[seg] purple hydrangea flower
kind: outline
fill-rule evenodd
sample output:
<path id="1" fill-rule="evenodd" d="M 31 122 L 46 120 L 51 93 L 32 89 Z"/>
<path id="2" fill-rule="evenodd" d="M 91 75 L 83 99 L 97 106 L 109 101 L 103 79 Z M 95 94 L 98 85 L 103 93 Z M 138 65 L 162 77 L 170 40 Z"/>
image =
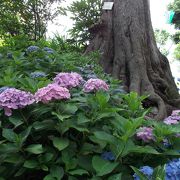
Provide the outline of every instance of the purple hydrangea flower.
<path id="1" fill-rule="evenodd" d="M 175 159 L 166 164 L 166 178 L 164 179 L 169 180 L 179 180 L 180 178 L 180 157 L 179 159 Z"/>
<path id="2" fill-rule="evenodd" d="M 101 156 L 104 160 L 108 160 L 111 161 L 115 160 L 115 155 L 111 152 L 106 152 L 108 151 L 104 152 L 101 154 Z"/>
<path id="3" fill-rule="evenodd" d="M 164 121 L 164 123 L 168 125 L 177 124 L 179 123 L 177 120 L 172 118 L 172 116 L 167 117 Z"/>
<path id="4" fill-rule="evenodd" d="M 54 83 L 55 83 L 62 87 L 69 88 L 67 89 L 79 86 L 81 83 L 82 80 L 83 82 L 83 78 L 78 73 L 72 72 L 70 73 L 61 73 L 57 74 L 55 78 L 54 79 Z"/>
<path id="5" fill-rule="evenodd" d="M 54 84 L 49 84 L 49 85 L 40 89 L 36 92 L 34 96 L 36 101 L 36 102 L 40 102 L 47 103 L 50 101 L 55 100 L 68 99 L 70 98 L 70 94 L 68 89 L 58 86 L 60 85 Z"/>
<path id="6" fill-rule="evenodd" d="M 153 168 L 149 166 L 144 166 L 139 169 L 148 179 L 152 179 L 153 172 Z M 135 173 L 133 176 L 134 178 L 134 180 L 140 180 L 139 176 Z"/>
<path id="7" fill-rule="evenodd" d="M 138 130 L 137 134 L 136 134 L 138 138 L 139 139 L 143 140 L 145 142 L 151 142 L 149 141 L 154 140 L 153 131 L 154 130 L 150 127 L 140 127 Z"/>
<path id="8" fill-rule="evenodd" d="M 43 72 L 32 72 L 30 75 L 30 77 L 36 79 L 37 78 L 41 78 L 46 77 L 46 74 Z"/>
<path id="9" fill-rule="evenodd" d="M 86 92 L 92 92 L 100 90 L 108 91 L 109 87 L 106 83 L 106 82 L 100 79 L 90 79 L 84 84 L 83 89 L 83 91 Z"/>
<path id="10" fill-rule="evenodd" d="M 167 117 L 164 121 L 164 123 L 168 125 L 177 124 L 180 122 L 180 113 L 179 115 L 180 111 L 180 110 L 176 110 L 172 112 L 171 116 Z"/>
<path id="11" fill-rule="evenodd" d="M 180 116 L 180 110 L 174 110 L 171 115 L 172 116 Z"/>
<path id="12" fill-rule="evenodd" d="M 48 47 L 44 47 L 43 50 L 50 54 L 53 54 L 54 52 L 54 50 Z"/>
<path id="13" fill-rule="evenodd" d="M 32 94 L 28 92 L 22 91 L 14 88 L 11 88 L 7 89 L 3 92 L 0 95 L 0 107 L 4 109 L 5 111 L 5 115 L 10 116 L 12 115 L 12 109 L 17 109 L 22 108 L 33 103 L 34 102 L 34 98 Z"/>
<path id="14" fill-rule="evenodd" d="M 29 46 L 26 50 L 27 53 L 35 52 L 39 51 L 40 48 L 37 46 Z"/>

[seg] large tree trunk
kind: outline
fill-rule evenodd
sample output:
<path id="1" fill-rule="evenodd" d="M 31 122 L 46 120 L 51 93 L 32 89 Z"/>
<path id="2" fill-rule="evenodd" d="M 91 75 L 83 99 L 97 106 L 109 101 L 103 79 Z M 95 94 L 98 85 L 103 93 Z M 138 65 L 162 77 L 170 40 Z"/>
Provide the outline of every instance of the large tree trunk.
<path id="1" fill-rule="evenodd" d="M 158 113 L 155 118 L 159 120 L 167 116 L 167 109 L 174 108 L 180 108 L 180 103 L 178 90 L 173 79 L 168 60 L 165 56 L 161 54 L 157 47 L 153 31 L 150 14 L 149 0 L 105 0 L 105 2 L 114 2 L 113 10 L 103 10 L 100 21 L 90 29 L 90 32 L 94 34 L 94 37 L 86 50 L 85 54 L 94 51 L 99 50 L 101 56 L 100 63 L 103 67 L 106 73 L 110 73 L 115 77 L 122 80 L 124 86 L 127 91 L 136 91 L 140 95 L 145 94 L 150 95 L 148 99 L 149 103 L 158 108 Z"/>

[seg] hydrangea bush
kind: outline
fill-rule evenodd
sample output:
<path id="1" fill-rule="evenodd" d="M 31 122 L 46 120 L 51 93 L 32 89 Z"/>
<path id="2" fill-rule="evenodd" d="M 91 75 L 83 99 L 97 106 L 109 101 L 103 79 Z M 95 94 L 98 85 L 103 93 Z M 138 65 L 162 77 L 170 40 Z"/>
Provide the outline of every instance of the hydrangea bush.
<path id="1" fill-rule="evenodd" d="M 48 43 L 43 45 L 37 45 L 38 48 L 31 47 L 28 54 L 26 46 L 24 52 L 20 51 L 12 52 L 12 59 L 7 58 L 7 52 L 4 53 L 3 58 L 0 62 L 1 69 L 0 80 L 0 134 L 0 179 L 4 180 L 8 179 L 47 180 L 93 180 L 138 179 L 161 179 L 178 177 L 179 160 L 180 154 L 180 135 L 179 111 L 173 111 L 172 115 L 162 122 L 158 122 L 154 120 L 147 120 L 146 116 L 151 110 L 143 108 L 142 103 L 147 96 L 138 96 L 135 92 L 126 93 L 118 81 L 103 73 L 95 60 L 97 56 L 96 54 L 86 57 L 82 57 L 77 53 L 63 53 L 58 50 L 59 44 L 52 54 L 49 52 L 51 47 Z"/>

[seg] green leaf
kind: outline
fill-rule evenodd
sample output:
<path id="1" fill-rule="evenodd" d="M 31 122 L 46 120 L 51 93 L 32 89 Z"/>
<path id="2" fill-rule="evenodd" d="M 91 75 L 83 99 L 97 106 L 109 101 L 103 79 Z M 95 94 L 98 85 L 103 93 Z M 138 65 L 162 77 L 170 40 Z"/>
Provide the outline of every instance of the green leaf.
<path id="1" fill-rule="evenodd" d="M 0 144 L 0 152 L 3 153 L 15 153 L 19 151 L 19 149 L 16 144 L 12 143 L 7 143 L 5 144 Z"/>
<path id="2" fill-rule="evenodd" d="M 22 119 L 11 117 L 9 117 L 9 121 L 13 124 L 15 128 L 23 124 L 23 123 Z"/>
<path id="3" fill-rule="evenodd" d="M 43 148 L 41 144 L 31 144 L 33 145 L 29 145 L 25 150 L 31 153 L 36 154 L 40 154 L 44 152 Z"/>
<path id="4" fill-rule="evenodd" d="M 153 147 L 149 146 L 136 146 L 129 151 L 131 152 L 139 153 L 143 153 L 147 154 L 145 153 L 150 154 L 156 154 L 157 155 L 162 153 L 157 152 Z"/>
<path id="5" fill-rule="evenodd" d="M 44 171 L 48 171 L 50 169 L 45 165 L 41 165 L 41 169 Z"/>
<path id="6" fill-rule="evenodd" d="M 131 166 L 131 167 L 134 171 L 140 178 L 140 180 L 148 180 L 148 179 L 140 170 L 135 167 Z"/>
<path id="7" fill-rule="evenodd" d="M 112 176 L 107 179 L 109 180 L 121 180 L 122 176 L 122 173 L 117 174 L 113 175 Z"/>
<path id="8" fill-rule="evenodd" d="M 66 119 L 67 119 L 71 117 L 73 115 L 61 115 L 55 112 L 52 112 L 52 115 L 56 116 L 59 120 L 63 122 L 65 118 Z"/>
<path id="9" fill-rule="evenodd" d="M 94 156 L 92 160 L 92 164 L 94 169 L 96 170 L 97 174 L 97 176 L 102 176 L 110 173 L 117 167 L 119 163 L 115 162 L 110 162 L 105 160 L 98 156 Z"/>
<path id="10" fill-rule="evenodd" d="M 22 175 L 26 170 L 27 169 L 23 167 L 19 169 L 18 170 L 14 176 L 17 177 Z"/>
<path id="11" fill-rule="evenodd" d="M 70 127 L 75 129 L 79 131 L 80 132 L 89 132 L 89 130 L 88 129 L 83 127 L 79 127 L 75 125 L 71 125 Z"/>
<path id="12" fill-rule="evenodd" d="M 56 137 L 52 137 L 54 138 L 52 139 L 54 147 L 55 147 L 60 151 L 66 148 L 69 144 L 69 140 L 67 139 L 60 138 Z"/>
<path id="13" fill-rule="evenodd" d="M 34 169 L 35 168 L 39 166 L 37 165 L 39 165 L 37 161 L 33 160 L 29 160 L 25 161 L 25 162 L 23 166 L 30 169 Z"/>
<path id="14" fill-rule="evenodd" d="M 33 123 L 33 127 L 36 131 L 40 131 L 45 130 L 54 129 L 55 123 L 53 120 L 45 120 L 41 122 L 37 121 Z"/>
<path id="15" fill-rule="evenodd" d="M 16 140 L 17 134 L 14 133 L 12 129 L 3 129 L 2 134 L 3 137 L 7 139 L 7 140 L 11 142 L 15 142 Z"/>
<path id="16" fill-rule="evenodd" d="M 52 166 L 50 170 L 50 173 L 52 177 L 58 179 L 56 180 L 61 180 L 62 179 L 64 175 L 64 171 L 62 167 L 56 166 Z"/>
<path id="17" fill-rule="evenodd" d="M 9 154 L 4 160 L 4 162 L 7 162 L 13 164 L 17 164 L 24 161 L 24 158 L 22 156 L 18 154 L 12 153 L 13 154 Z"/>
<path id="18" fill-rule="evenodd" d="M 103 131 L 95 131 L 94 133 L 95 137 L 106 142 L 111 143 L 115 142 L 116 138 L 115 140 L 115 137 Z"/>
<path id="19" fill-rule="evenodd" d="M 89 120 L 83 113 L 79 113 L 81 114 L 78 114 L 78 118 L 77 123 L 79 124 L 83 124 L 89 122 L 90 122 L 90 118 Z"/>
<path id="20" fill-rule="evenodd" d="M 180 156 L 180 154 L 179 149 L 177 150 L 168 150 L 163 153 L 163 154 L 168 155 L 176 156 Z"/>
<path id="21" fill-rule="evenodd" d="M 32 127 L 30 125 L 27 129 L 22 132 L 21 133 L 20 135 L 22 139 L 21 138 L 21 143 L 25 142 L 28 136 L 30 135 Z"/>
<path id="22" fill-rule="evenodd" d="M 69 171 L 69 174 L 74 175 L 81 175 L 81 176 L 85 174 L 89 174 L 88 171 L 87 171 L 83 169 L 75 169 L 77 170 Z"/>
<path id="23" fill-rule="evenodd" d="M 52 177 L 50 173 L 49 175 L 46 176 L 42 179 L 45 180 L 56 180 L 56 178 Z"/>
<path id="24" fill-rule="evenodd" d="M 165 176 L 166 174 L 165 169 L 165 165 L 163 166 L 159 166 L 155 168 L 152 176 L 152 179 L 161 180 L 165 180 Z"/>

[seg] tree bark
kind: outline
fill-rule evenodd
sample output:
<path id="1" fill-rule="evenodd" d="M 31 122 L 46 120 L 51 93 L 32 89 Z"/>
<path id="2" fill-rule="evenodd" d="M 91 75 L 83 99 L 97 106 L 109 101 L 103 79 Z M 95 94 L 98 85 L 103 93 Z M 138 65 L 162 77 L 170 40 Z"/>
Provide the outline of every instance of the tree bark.
<path id="1" fill-rule="evenodd" d="M 105 72 L 111 74 L 116 78 L 122 80 L 125 90 L 129 91 L 135 91 L 140 95 L 149 95 L 148 101 L 152 105 L 158 107 L 158 113 L 155 118 L 158 120 L 162 120 L 164 118 L 170 113 L 169 110 L 176 108 L 180 108 L 179 94 L 170 69 L 169 63 L 166 57 L 162 55 L 157 47 L 151 22 L 150 13 L 149 0 L 105 0 L 105 2 L 114 2 L 114 6 L 112 10 L 103 10 L 102 15 L 98 23 L 90 28 L 90 32 L 94 34 L 94 37 L 86 50 L 85 54 L 86 54 L 92 51 L 100 51 L 100 63 L 104 69 Z"/>

